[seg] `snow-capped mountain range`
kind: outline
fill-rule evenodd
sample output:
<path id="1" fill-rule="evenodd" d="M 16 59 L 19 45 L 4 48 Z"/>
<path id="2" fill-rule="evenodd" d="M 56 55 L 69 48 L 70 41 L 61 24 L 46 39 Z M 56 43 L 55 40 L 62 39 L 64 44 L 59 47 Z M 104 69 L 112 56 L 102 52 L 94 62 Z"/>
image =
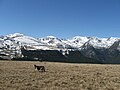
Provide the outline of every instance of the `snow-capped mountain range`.
<path id="1" fill-rule="evenodd" d="M 113 43 L 120 40 L 120 38 L 111 37 L 109 38 L 102 38 L 94 37 L 90 37 L 76 36 L 70 39 L 65 39 L 67 40 L 63 39 L 60 39 L 53 36 L 48 36 L 46 37 L 37 39 L 42 43 L 46 43 L 45 44 L 56 47 L 59 47 L 59 45 L 63 47 L 61 48 L 65 48 L 70 47 L 80 49 L 83 45 L 88 44 L 89 44 L 96 48 L 108 48 L 113 45 Z"/>
<path id="2" fill-rule="evenodd" d="M 96 48 L 108 48 L 113 45 L 113 43 L 120 40 L 120 38 L 111 37 L 109 38 L 102 38 L 94 37 L 90 37 L 76 36 L 70 39 L 60 39 L 56 37 L 52 36 L 48 36 L 41 38 L 34 38 L 30 36 L 27 36 L 23 34 L 17 33 L 13 33 L 15 34 L 10 34 L 5 36 L 1 36 L 0 39 L 0 44 L 4 44 L 11 45 L 13 43 L 18 43 L 20 46 L 23 45 L 37 46 L 39 50 L 40 49 L 45 49 L 43 48 L 39 48 L 39 46 L 54 47 L 53 50 L 54 48 L 67 49 L 71 48 L 75 49 L 73 48 L 79 49 L 84 45 L 90 44 L 91 45 Z"/>
<path id="3" fill-rule="evenodd" d="M 108 49 L 114 45 L 115 43 L 120 41 L 120 38 L 110 37 L 111 38 L 106 38 L 90 37 L 76 36 L 72 38 L 68 39 L 60 39 L 56 37 L 52 36 L 50 36 L 39 38 L 34 38 L 30 36 L 25 35 L 20 33 L 15 33 L 13 34 L 6 35 L 4 36 L 0 36 L 0 54 L 3 55 L 3 54 L 8 55 L 11 57 L 9 58 L 20 57 L 21 55 L 21 48 L 22 46 L 26 46 L 26 49 L 31 50 L 60 50 L 58 51 L 62 50 L 63 52 L 65 51 L 69 51 L 73 50 L 71 51 L 77 50 L 81 51 L 85 50 L 90 46 L 96 49 Z M 117 47 L 117 51 L 118 49 L 120 52 L 120 42 Z"/>

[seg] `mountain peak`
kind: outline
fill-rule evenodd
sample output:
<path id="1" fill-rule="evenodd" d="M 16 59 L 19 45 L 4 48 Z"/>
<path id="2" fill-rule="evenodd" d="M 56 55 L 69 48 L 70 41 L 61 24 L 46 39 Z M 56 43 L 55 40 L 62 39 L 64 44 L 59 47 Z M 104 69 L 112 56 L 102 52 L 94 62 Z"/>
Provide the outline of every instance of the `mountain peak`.
<path id="1" fill-rule="evenodd" d="M 57 37 L 53 36 L 47 36 L 47 38 L 53 38 L 53 39 Z"/>
<path id="2" fill-rule="evenodd" d="M 5 36 L 13 38 L 16 37 L 20 37 L 24 35 L 24 34 L 19 33 L 16 33 L 7 35 Z"/>

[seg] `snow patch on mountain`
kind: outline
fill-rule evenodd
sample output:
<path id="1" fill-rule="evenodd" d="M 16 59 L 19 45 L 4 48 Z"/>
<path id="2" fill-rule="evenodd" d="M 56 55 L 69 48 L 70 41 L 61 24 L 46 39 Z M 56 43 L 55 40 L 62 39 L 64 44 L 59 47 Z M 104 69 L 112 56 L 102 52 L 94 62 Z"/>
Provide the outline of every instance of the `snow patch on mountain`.
<path id="1" fill-rule="evenodd" d="M 10 34 L 5 36 L 8 38 L 10 38 L 23 44 L 26 44 L 37 45 L 40 44 L 38 45 L 42 44 L 38 42 L 38 40 L 32 37 L 24 35 L 25 34 L 16 33 L 14 34 Z"/>
<path id="2" fill-rule="evenodd" d="M 78 36 L 76 36 L 71 39 L 68 39 L 66 43 L 67 43 L 72 46 L 76 48 L 80 48 L 82 45 L 88 41 L 90 40 L 86 37 Z"/>
<path id="3" fill-rule="evenodd" d="M 44 43 L 52 47 L 60 49 L 65 49 L 66 48 L 68 49 L 73 48 L 67 43 L 68 42 L 62 39 L 57 38 L 53 36 L 46 36 L 48 37 L 39 38 L 38 40 L 42 43 Z"/>
<path id="4" fill-rule="evenodd" d="M 95 38 L 90 38 L 88 42 L 85 43 L 88 43 L 94 47 L 97 48 L 108 48 L 115 42 L 119 40 L 118 38 L 112 38 L 114 37 L 108 38 L 101 38 L 93 37 Z"/>

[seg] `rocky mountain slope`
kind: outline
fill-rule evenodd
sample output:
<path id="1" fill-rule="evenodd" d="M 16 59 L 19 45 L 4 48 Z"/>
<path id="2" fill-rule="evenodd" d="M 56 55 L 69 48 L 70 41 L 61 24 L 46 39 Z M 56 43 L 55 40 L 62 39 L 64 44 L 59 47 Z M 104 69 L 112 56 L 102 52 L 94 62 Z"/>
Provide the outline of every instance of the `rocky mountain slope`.
<path id="1" fill-rule="evenodd" d="M 41 38 L 37 38 L 37 39 L 23 34 L 17 33 L 13 33 L 15 34 L 11 34 L 4 36 L 0 36 L 0 58 L 3 59 L 9 59 L 29 57 L 29 58 L 32 56 L 35 56 L 31 58 L 33 59 L 35 58 L 44 59 L 42 58 L 45 57 L 51 58 L 51 60 L 56 61 L 57 58 L 61 59 L 57 61 L 79 62 L 85 62 L 108 63 L 120 63 L 120 38 L 113 38 L 115 37 L 106 38 L 90 37 L 76 36 L 70 39 L 60 39 L 56 37 L 52 36 L 49 36 Z M 26 54 L 22 52 L 29 52 L 29 54 L 25 55 Z M 37 52 L 38 54 L 35 55 L 33 54 Z M 48 58 L 44 58 L 46 61 L 47 59 Z M 42 54 L 40 53 L 44 53 L 44 55 Z M 56 54 L 56 58 L 55 56 Z M 58 58 L 57 56 L 58 54 Z M 54 57 L 54 60 L 53 59 Z"/>

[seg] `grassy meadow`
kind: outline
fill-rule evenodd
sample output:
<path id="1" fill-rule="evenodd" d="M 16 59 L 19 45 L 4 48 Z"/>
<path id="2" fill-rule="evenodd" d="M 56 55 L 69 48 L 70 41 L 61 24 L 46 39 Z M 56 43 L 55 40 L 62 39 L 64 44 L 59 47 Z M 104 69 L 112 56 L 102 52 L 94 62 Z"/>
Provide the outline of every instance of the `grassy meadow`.
<path id="1" fill-rule="evenodd" d="M 120 90 L 120 65 L 116 65 L 100 64 L 76 64 L 66 63 L 48 62 L 29 61 L 5 61 L 1 60 L 0 63 L 0 90 Z M 46 70 L 46 72 L 41 72 L 35 71 L 33 64 L 40 65 L 44 65 Z"/>

